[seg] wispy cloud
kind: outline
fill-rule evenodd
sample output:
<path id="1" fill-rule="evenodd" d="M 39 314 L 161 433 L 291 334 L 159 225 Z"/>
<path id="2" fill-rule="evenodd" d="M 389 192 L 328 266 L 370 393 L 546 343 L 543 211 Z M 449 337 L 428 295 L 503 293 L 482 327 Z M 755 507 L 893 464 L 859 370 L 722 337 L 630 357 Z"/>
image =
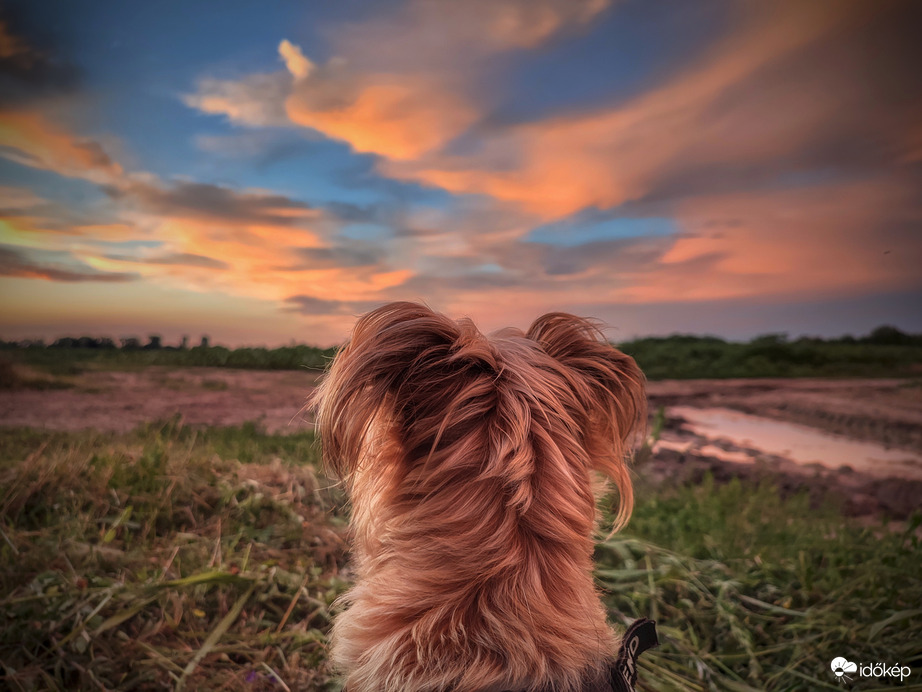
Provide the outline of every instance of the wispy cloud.
<path id="1" fill-rule="evenodd" d="M 347 205 L 332 205 L 329 210 L 315 208 L 306 202 L 270 191 L 235 188 L 186 180 L 164 181 L 147 172 L 125 172 L 119 164 L 80 145 L 81 139 L 39 117 L 27 120 L 31 139 L 26 142 L 14 136 L 17 163 L 95 182 L 108 196 L 104 223 L 47 201 L 23 188 L 6 186 L 0 195 L 4 239 L 19 246 L 55 251 L 68 260 L 58 265 L 35 262 L 22 253 L 5 255 L 4 276 L 42 278 L 52 281 L 121 281 L 142 277 L 151 282 L 177 285 L 200 291 L 223 291 L 278 302 L 302 290 L 335 291 L 346 298 L 363 299 L 404 280 L 411 273 L 392 263 L 387 253 L 369 243 L 345 245 L 334 238 L 344 222 L 339 215 L 353 216 L 363 210 Z M 104 240 L 133 238 L 150 242 L 135 247 L 130 254 L 109 252 Z"/>
<path id="2" fill-rule="evenodd" d="M 269 192 L 237 190 L 224 186 L 188 181 L 179 181 L 169 184 L 132 181 L 109 189 L 110 194 L 117 198 L 127 197 L 149 213 L 168 217 L 172 216 L 209 221 L 218 221 L 241 226 L 262 225 L 289 227 L 317 218 L 318 214 L 309 204 L 281 195 Z"/>
<path id="3" fill-rule="evenodd" d="M 112 160 L 98 141 L 90 138 L 76 137 L 63 128 L 51 122 L 48 117 L 38 110 L 0 110 L 0 156 L 21 165 L 53 172 L 68 177 L 81 178 L 102 184 L 109 183 L 119 179 L 123 172 L 121 166 Z"/>
<path id="4" fill-rule="evenodd" d="M 360 299 L 400 280 L 405 274 L 390 263 L 388 254 L 371 246 L 361 251 L 362 243 L 354 243 L 350 250 L 334 240 L 340 222 L 336 216 L 298 200 L 265 191 L 235 189 L 186 181 L 167 183 L 130 184 L 114 193 L 117 200 L 136 222 L 151 228 L 151 236 L 163 242 L 161 251 L 171 258 L 208 258 L 195 261 L 150 262 L 150 254 L 138 258 L 148 265 L 163 264 L 171 276 L 201 290 L 220 290 L 279 301 L 310 286 L 319 292 L 334 291 L 345 298 Z"/>
<path id="5" fill-rule="evenodd" d="M 234 123 L 251 126 L 264 127 L 272 126 L 283 127 L 292 125 L 285 111 L 284 102 L 291 89 L 292 78 L 285 72 L 250 75 L 240 80 L 232 79 L 202 78 L 198 83 L 196 92 L 182 97 L 185 104 L 204 113 L 224 116 Z"/>
<path id="6" fill-rule="evenodd" d="M 105 256 L 106 259 L 124 262 L 141 263 L 152 265 L 169 265 L 187 267 L 195 267 L 208 269 L 223 270 L 229 269 L 230 265 L 225 262 L 209 257 L 188 253 L 167 253 L 165 254 L 151 254 L 144 256 L 133 256 L 121 254 L 110 254 Z"/>
<path id="7" fill-rule="evenodd" d="M 35 261 L 24 251 L 7 246 L 0 246 L 0 276 L 35 279 L 39 279 L 72 283 L 77 282 L 124 282 L 138 280 L 139 275 L 130 273 L 110 272 L 102 272 L 76 262 L 70 257 L 67 262 L 51 262 Z"/>

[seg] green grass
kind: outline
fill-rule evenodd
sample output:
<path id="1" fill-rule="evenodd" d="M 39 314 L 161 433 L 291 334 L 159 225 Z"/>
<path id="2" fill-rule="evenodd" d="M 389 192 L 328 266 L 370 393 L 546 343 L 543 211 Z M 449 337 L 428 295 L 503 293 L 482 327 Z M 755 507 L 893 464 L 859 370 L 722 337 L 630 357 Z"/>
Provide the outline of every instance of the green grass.
<path id="1" fill-rule="evenodd" d="M 77 375 L 89 370 L 110 369 L 140 369 L 153 366 L 190 367 L 220 367 L 269 370 L 298 370 L 302 369 L 323 370 L 335 354 L 336 348 L 322 349 L 305 345 L 298 345 L 273 349 L 261 348 L 244 348 L 230 349 L 220 346 L 199 346 L 187 349 L 169 349 L 165 348 L 147 349 L 34 347 L 18 348 L 7 345 L 0 346 L 0 361 L 26 364 L 49 374 L 59 376 Z M 0 369 L 0 387 L 3 380 Z"/>
<path id="2" fill-rule="evenodd" d="M 638 487 L 642 498 L 627 529 L 620 536 L 599 544 L 597 558 L 608 605 L 631 619 L 642 616 L 657 618 L 667 643 L 642 661 L 647 680 L 674 683 L 672 689 L 783 690 L 838 689 L 828 663 L 839 655 L 855 661 L 911 664 L 918 684 L 922 665 L 922 582 L 919 578 L 920 516 L 898 531 L 885 526 L 861 527 L 842 518 L 833 499 L 821 509 L 812 508 L 806 495 L 782 500 L 771 482 L 753 486 L 734 481 L 721 487 L 708 478 L 700 486 L 651 489 Z M 650 689 L 671 689 L 662 683 Z M 877 689 L 856 684 L 855 689 Z"/>
<path id="3" fill-rule="evenodd" d="M 317 472 L 318 447 L 311 434 L 270 435 L 255 427 L 190 429 L 174 419 L 123 435 L 0 429 L 0 673 L 3 685 L 12 690 L 172 689 L 337 690 L 340 686 L 326 661 L 332 602 L 349 585 L 343 575 L 347 515 L 344 496 Z M 645 616 L 657 619 L 663 645 L 642 658 L 644 690 L 798 690 L 837 689 L 828 661 L 839 654 L 854 660 L 910 663 L 919 675 L 922 626 L 918 523 L 900 531 L 860 528 L 842 519 L 834 505 L 813 509 L 804 496 L 782 500 L 770 484 L 651 488 L 640 478 L 635 515 L 626 531 L 597 545 L 598 578 L 615 623 Z"/>

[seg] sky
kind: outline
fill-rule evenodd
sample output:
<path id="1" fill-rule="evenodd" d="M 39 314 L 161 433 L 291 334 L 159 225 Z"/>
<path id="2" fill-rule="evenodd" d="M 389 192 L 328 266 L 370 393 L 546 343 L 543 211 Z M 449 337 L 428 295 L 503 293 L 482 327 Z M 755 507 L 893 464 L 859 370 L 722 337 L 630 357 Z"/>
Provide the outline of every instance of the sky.
<path id="1" fill-rule="evenodd" d="M 544 312 L 562 310 L 603 320 L 613 341 L 683 332 L 743 339 L 766 333 L 826 336 L 866 333 L 881 324 L 922 332 L 922 16 L 922 2 L 879 0 L 398 0 L 315 2 L 35 0 L 6 3 L 0 11 L 0 339 L 161 335 L 168 345 L 185 335 L 231 345 L 341 344 L 358 315 L 391 300 L 417 300 L 454 317 L 471 316 L 484 332 L 511 325 L 523 328 Z"/>

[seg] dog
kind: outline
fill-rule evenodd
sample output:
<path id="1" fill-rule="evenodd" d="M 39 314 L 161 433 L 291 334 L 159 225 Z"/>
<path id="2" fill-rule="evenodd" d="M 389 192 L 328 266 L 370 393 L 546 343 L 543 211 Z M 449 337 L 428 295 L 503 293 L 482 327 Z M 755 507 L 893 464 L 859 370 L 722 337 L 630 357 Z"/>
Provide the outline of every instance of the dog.
<path id="1" fill-rule="evenodd" d="M 630 440 L 646 421 L 645 378 L 633 359 L 607 343 L 595 323 L 566 313 L 549 313 L 537 319 L 528 330 L 506 329 L 486 337 L 467 318 L 455 321 L 419 303 L 397 302 L 376 309 L 359 318 L 346 345 L 338 353 L 314 397 L 325 466 L 342 480 L 352 502 L 353 559 L 356 584 L 341 600 L 346 609 L 336 617 L 332 634 L 332 661 L 344 673 L 347 692 L 572 692 L 608 689 L 610 670 L 620 638 L 609 625 L 592 577 L 594 537 L 598 524 L 597 500 L 607 488 L 603 476 L 615 483 L 620 499 L 614 530 L 624 525 L 633 507 L 632 485 L 625 459 Z"/>

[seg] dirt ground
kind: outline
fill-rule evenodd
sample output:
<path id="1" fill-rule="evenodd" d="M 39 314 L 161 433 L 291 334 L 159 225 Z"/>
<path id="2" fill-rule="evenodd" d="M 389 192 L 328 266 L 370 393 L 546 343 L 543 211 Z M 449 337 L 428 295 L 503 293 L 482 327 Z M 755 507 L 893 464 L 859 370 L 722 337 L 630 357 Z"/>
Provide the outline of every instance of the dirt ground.
<path id="1" fill-rule="evenodd" d="M 24 389 L 0 390 L 0 424 L 60 430 L 93 429 L 122 432 L 149 421 L 181 415 L 187 425 L 236 425 L 255 420 L 271 432 L 291 433 L 312 428 L 312 418 L 303 408 L 319 377 L 317 372 L 240 370 L 213 368 L 151 368 L 145 370 L 88 372 L 72 378 L 68 389 Z M 922 382 L 915 380 L 738 379 L 650 382 L 648 388 L 651 412 L 665 406 L 667 432 L 681 429 L 681 421 L 669 414 L 670 406 L 726 407 L 759 416 L 800 423 L 851 437 L 922 452 Z M 802 489 L 838 492 L 847 498 L 847 511 L 857 515 L 886 513 L 905 518 L 922 505 L 922 482 L 867 476 L 850 469 L 836 470 L 802 466 L 778 457 L 770 459 L 770 473 L 782 479 L 781 488 L 794 492 Z M 710 472 L 718 479 L 763 474 L 767 466 L 727 462 L 727 455 L 739 451 L 723 445 L 722 454 L 713 457 L 699 453 L 710 442 L 702 438 L 693 454 L 659 446 L 647 463 L 651 475 L 693 481 Z"/>
<path id="2" fill-rule="evenodd" d="M 313 425 L 302 411 L 319 375 L 312 371 L 259 371 L 216 368 L 168 368 L 152 367 L 137 371 L 110 371 L 88 372 L 70 379 L 71 387 L 66 389 L 26 389 L 0 390 L 0 421 L 5 425 L 67 430 L 93 428 L 103 431 L 125 432 L 145 422 L 169 418 L 178 413 L 187 424 L 228 426 L 256 420 L 270 432 L 298 432 Z"/>

